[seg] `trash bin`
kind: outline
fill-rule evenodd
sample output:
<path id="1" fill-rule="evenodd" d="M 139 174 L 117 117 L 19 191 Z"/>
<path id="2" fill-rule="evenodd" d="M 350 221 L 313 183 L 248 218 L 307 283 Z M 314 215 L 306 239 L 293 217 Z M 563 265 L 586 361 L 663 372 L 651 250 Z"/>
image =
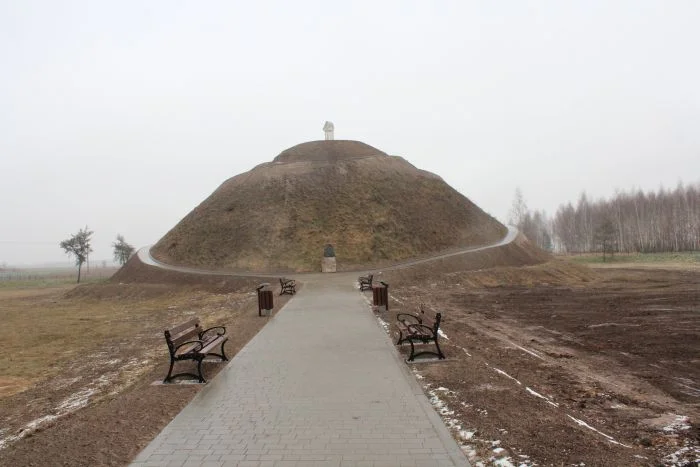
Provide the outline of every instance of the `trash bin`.
<path id="1" fill-rule="evenodd" d="M 373 304 L 378 311 L 389 311 L 388 289 L 389 285 L 383 281 L 379 283 L 382 285 L 372 285 L 373 297 Z"/>
<path id="2" fill-rule="evenodd" d="M 263 316 L 263 311 L 265 311 L 265 315 L 269 316 L 271 311 L 274 307 L 273 300 L 273 295 L 272 290 L 269 283 L 262 283 L 256 288 L 258 297 L 259 316 Z"/>

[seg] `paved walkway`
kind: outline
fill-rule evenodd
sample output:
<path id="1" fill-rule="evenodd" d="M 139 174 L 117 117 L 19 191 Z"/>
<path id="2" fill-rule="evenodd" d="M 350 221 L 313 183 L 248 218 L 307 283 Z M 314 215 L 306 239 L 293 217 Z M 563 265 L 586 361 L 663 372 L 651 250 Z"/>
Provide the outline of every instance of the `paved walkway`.
<path id="1" fill-rule="evenodd" d="M 406 366 L 399 358 L 385 332 L 381 329 L 363 297 L 354 287 L 354 276 L 346 274 L 304 276 L 304 287 L 226 366 L 133 462 L 137 466 L 469 466 L 466 459 Z"/>

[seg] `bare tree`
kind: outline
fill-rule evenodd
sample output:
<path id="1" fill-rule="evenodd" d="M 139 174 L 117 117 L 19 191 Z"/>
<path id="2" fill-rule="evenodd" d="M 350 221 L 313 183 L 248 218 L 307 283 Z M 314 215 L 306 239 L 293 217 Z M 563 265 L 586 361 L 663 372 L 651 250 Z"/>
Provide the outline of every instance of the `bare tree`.
<path id="1" fill-rule="evenodd" d="M 512 206 L 509 213 L 509 223 L 520 228 L 523 222 L 528 211 L 527 205 L 525 201 L 520 187 L 517 187 L 515 193 L 513 201 Z"/>
<path id="2" fill-rule="evenodd" d="M 601 248 L 603 255 L 603 261 L 606 262 L 606 253 L 610 253 L 611 259 L 614 253 L 614 246 L 616 235 L 615 225 L 609 217 L 605 216 L 597 226 L 594 233 L 595 241 Z"/>
<path id="3" fill-rule="evenodd" d="M 88 260 L 89 254 L 93 251 L 90 245 L 91 236 L 95 232 L 88 230 L 87 225 L 84 229 L 80 229 L 78 233 L 73 235 L 68 239 L 60 242 L 60 247 L 64 249 L 67 254 L 75 257 L 75 263 L 78 267 L 78 274 L 77 283 L 80 283 L 82 265 Z"/>
<path id="4" fill-rule="evenodd" d="M 134 253 L 135 249 L 133 246 L 127 243 L 122 235 L 118 234 L 116 241 L 112 243 L 114 255 L 114 260 L 120 263 L 120 265 L 124 265 Z"/>
<path id="5" fill-rule="evenodd" d="M 560 206 L 554 219 L 554 232 L 557 244 L 561 249 L 570 253 L 598 251 L 601 244 L 601 235 L 606 236 L 605 244 L 616 251 L 628 253 L 641 252 L 696 251 L 700 250 L 700 183 L 687 185 L 679 183 L 674 191 L 661 188 L 656 192 L 645 193 L 639 189 L 626 192 L 617 191 L 611 200 L 601 200 L 593 203 L 582 193 L 575 209 L 570 203 Z M 610 231 L 614 232 L 614 240 L 606 237 Z"/>

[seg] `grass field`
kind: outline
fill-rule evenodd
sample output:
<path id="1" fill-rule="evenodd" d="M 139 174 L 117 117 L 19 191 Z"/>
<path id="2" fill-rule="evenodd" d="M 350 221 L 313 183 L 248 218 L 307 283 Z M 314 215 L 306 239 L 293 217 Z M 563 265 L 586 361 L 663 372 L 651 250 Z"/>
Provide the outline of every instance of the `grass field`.
<path id="1" fill-rule="evenodd" d="M 11 269 L 0 269 L 0 289 L 12 289 L 23 288 L 21 289 L 56 287 L 73 284 L 75 284 L 77 279 L 77 268 L 13 268 Z M 110 266 L 111 267 L 95 267 L 88 269 L 84 267 L 81 276 L 81 283 L 95 283 L 103 281 L 111 277 L 119 268 Z"/>

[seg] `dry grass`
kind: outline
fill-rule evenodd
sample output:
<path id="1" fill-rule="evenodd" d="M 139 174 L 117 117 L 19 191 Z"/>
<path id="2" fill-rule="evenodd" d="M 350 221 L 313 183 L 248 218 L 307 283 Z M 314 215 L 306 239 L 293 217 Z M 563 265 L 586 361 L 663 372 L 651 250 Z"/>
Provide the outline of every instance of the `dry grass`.
<path id="1" fill-rule="evenodd" d="M 0 293 L 3 325 L 0 329 L 0 341 L 13 350 L 0 361 L 0 373 L 5 381 L 0 387 L 0 395 L 14 393 L 38 381 L 54 376 L 70 364 L 85 358 L 85 356 L 109 350 L 111 346 L 127 341 L 130 347 L 142 346 L 146 354 L 152 347 L 163 347 L 158 337 L 164 328 L 183 319 L 195 308 L 205 323 L 231 320 L 232 304 L 237 301 L 249 305 L 253 298 L 247 293 L 215 294 L 191 289 L 157 285 L 100 284 L 78 287 L 71 286 L 49 289 L 3 289 Z"/>
<path id="2" fill-rule="evenodd" d="M 125 277 L 111 282 L 53 288 L 0 289 L 0 339 L 9 350 L 0 362 L 0 450 L 0 465 L 74 466 L 127 465 L 137 452 L 159 432 L 203 386 L 197 385 L 151 385 L 166 376 L 169 359 L 162 331 L 197 315 L 205 325 L 223 325 L 227 327 L 226 355 L 233 357 L 270 319 L 258 317 L 254 279 L 189 275 L 158 270 L 133 261 L 128 268 L 134 282 Z M 211 379 L 226 365 L 212 362 L 204 367 L 205 378 Z M 287 297 L 276 297 L 274 313 L 286 302 Z M 180 362 L 177 371 L 187 371 L 183 367 L 193 362 Z"/>
<path id="3" fill-rule="evenodd" d="M 229 179 L 158 242 L 153 251 L 156 257 L 170 263 L 245 271 L 318 271 L 325 244 L 329 243 L 335 246 L 339 271 L 383 266 L 389 263 L 454 248 L 492 243 L 505 235 L 505 228 L 434 174 L 419 170 L 400 157 L 389 156 L 362 143 L 349 141 L 322 141 L 301 145 L 284 152 L 278 162 L 263 164 L 248 172 Z"/>

